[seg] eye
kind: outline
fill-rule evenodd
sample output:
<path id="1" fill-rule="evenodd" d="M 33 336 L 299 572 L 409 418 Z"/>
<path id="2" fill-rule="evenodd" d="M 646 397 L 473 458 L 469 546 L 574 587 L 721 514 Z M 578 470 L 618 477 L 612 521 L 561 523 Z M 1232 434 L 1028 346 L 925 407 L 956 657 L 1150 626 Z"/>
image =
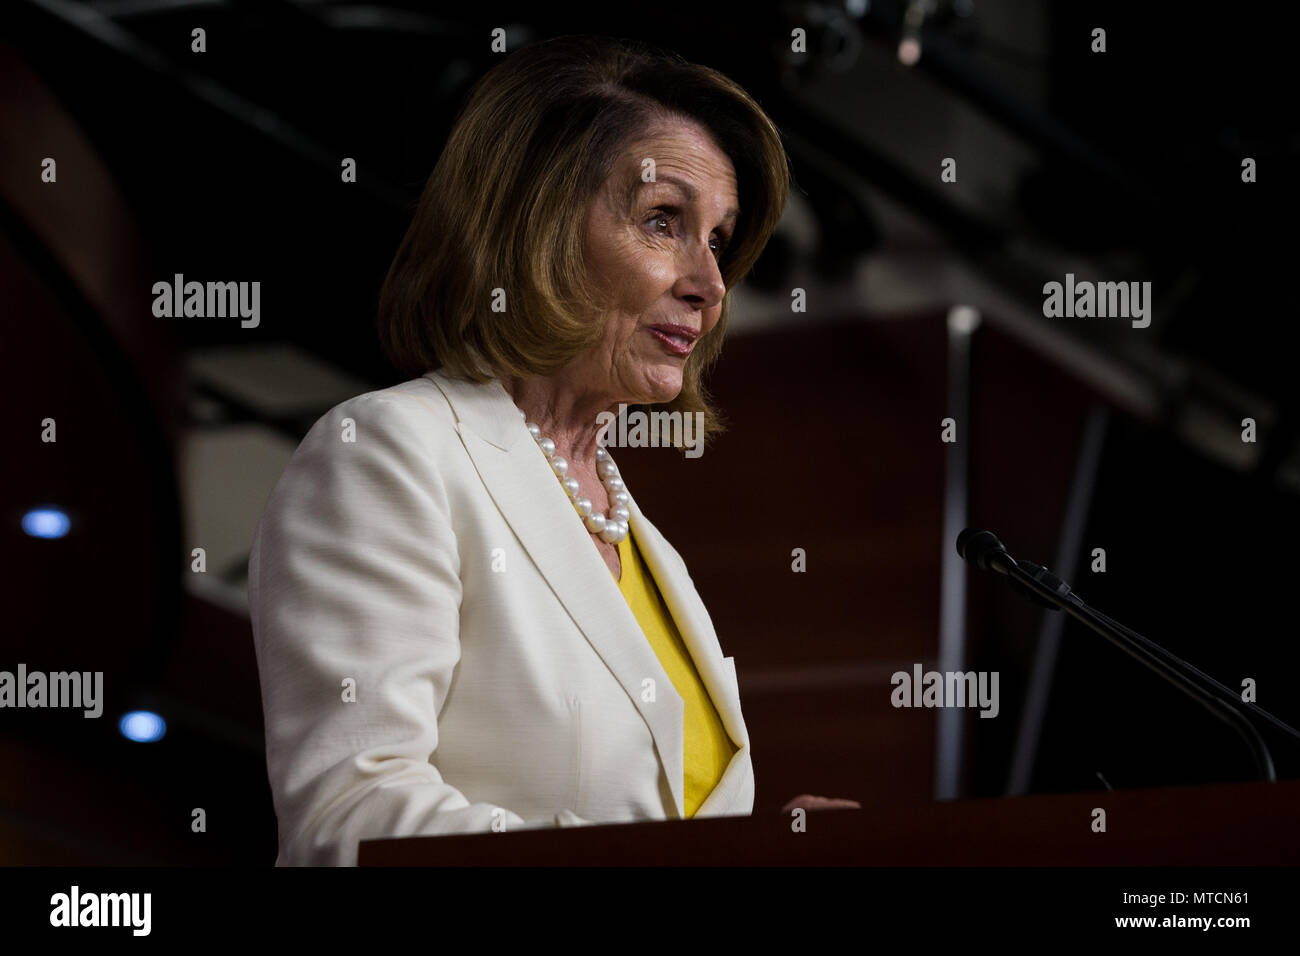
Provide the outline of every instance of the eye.
<path id="1" fill-rule="evenodd" d="M 665 229 L 677 220 L 680 211 L 674 207 L 662 207 L 655 210 L 646 221 L 652 224 L 657 235 L 668 235 Z M 720 257 L 726 250 L 730 242 L 730 236 L 717 234 L 709 238 L 710 248 L 716 257 Z"/>
<path id="2" fill-rule="evenodd" d="M 670 208 L 661 208 L 653 211 L 648 221 L 653 223 L 656 232 L 661 235 L 667 234 L 660 230 L 661 224 L 668 224 L 674 222 L 677 218 L 677 210 Z"/>

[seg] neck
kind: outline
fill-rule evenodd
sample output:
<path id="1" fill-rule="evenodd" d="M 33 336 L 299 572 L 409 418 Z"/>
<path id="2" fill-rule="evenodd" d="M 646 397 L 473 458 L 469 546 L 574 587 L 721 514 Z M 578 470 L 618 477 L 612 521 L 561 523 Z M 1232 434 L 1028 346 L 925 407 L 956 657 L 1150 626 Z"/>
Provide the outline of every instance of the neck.
<path id="1" fill-rule="evenodd" d="M 617 413 L 618 404 L 592 391 L 571 386 L 553 378 L 534 377 L 529 379 L 518 378 L 506 380 L 503 384 L 517 406 L 525 412 L 528 421 L 537 424 L 543 435 L 555 442 L 557 453 L 573 464 L 588 465 L 594 463 L 596 449 L 606 426 L 598 423 L 597 416 L 604 411 Z"/>

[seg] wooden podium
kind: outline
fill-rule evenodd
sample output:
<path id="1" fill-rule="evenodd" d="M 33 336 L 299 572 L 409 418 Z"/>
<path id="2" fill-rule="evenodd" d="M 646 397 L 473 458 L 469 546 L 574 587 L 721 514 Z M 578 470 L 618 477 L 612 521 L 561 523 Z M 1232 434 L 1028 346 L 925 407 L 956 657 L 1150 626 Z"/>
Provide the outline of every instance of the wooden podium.
<path id="1" fill-rule="evenodd" d="M 361 841 L 358 861 L 361 866 L 664 865 L 1041 866 L 1237 866 L 1300 864 L 1300 781 L 1062 794 L 808 812 L 805 832 L 792 832 L 792 816 L 779 813 L 750 816 Z M 1093 832 L 1095 808 L 1105 810 L 1105 832 Z"/>

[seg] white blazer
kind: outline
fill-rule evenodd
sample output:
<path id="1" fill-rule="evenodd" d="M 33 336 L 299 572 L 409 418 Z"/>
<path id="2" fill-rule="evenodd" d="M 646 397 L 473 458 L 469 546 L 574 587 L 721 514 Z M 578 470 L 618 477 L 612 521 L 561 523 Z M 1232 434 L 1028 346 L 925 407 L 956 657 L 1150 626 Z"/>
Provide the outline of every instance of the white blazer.
<path id="1" fill-rule="evenodd" d="M 356 865 L 359 840 L 375 838 L 683 818 L 684 706 L 603 559 L 502 384 L 461 382 L 438 372 L 348 400 L 324 415 L 304 438 L 274 490 L 257 530 L 249 564 L 249 598 L 265 721 L 267 769 L 279 826 L 278 865 Z M 628 522 L 737 751 L 697 817 L 751 814 L 755 783 L 732 657 L 723 657 L 715 629 L 680 556 L 641 512 L 633 495 Z"/>

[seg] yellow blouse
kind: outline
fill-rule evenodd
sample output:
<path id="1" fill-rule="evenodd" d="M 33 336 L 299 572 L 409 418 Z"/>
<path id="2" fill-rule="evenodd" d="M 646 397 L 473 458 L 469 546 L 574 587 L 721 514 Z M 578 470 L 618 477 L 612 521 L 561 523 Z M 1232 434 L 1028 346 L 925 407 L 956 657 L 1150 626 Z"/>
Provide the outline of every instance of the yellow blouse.
<path id="1" fill-rule="evenodd" d="M 686 818 L 691 818 L 719 781 L 737 748 L 729 738 L 663 598 L 630 533 L 618 545 L 621 568 L 619 587 L 674 687 L 684 702 L 684 805 Z"/>

